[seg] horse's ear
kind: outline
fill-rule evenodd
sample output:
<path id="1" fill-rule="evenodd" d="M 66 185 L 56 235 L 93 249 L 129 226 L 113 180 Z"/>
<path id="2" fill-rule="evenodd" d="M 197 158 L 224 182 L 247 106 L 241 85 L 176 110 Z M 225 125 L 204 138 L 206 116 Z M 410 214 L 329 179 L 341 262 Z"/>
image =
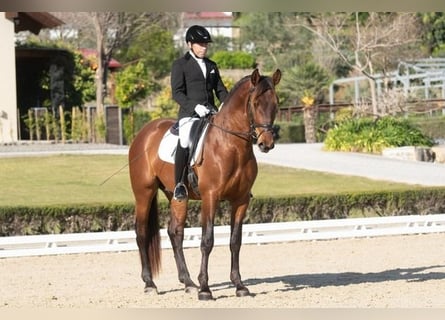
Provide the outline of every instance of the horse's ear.
<path id="1" fill-rule="evenodd" d="M 278 69 L 274 72 L 272 79 L 273 79 L 273 83 L 275 87 L 280 81 L 281 79 L 281 71 L 282 70 Z"/>
<path id="2" fill-rule="evenodd" d="M 260 79 L 260 74 L 257 68 L 252 72 L 251 77 L 251 83 L 254 85 L 252 86 L 256 86 Z"/>

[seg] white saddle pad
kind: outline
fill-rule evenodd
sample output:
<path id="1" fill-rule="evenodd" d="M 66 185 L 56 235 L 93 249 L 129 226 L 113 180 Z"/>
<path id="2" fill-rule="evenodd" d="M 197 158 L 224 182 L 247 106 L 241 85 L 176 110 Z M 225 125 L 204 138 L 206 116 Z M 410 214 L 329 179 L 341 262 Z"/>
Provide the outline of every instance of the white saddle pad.
<path id="1" fill-rule="evenodd" d="M 170 130 L 167 130 L 162 139 L 159 147 L 158 154 L 161 160 L 170 163 L 174 164 L 175 154 L 176 149 L 179 137 L 171 133 Z M 202 147 L 205 135 L 207 134 L 208 124 L 206 124 L 205 128 L 204 128 L 200 137 L 198 143 L 196 150 L 190 162 L 191 166 L 195 164 L 198 160 Z"/>

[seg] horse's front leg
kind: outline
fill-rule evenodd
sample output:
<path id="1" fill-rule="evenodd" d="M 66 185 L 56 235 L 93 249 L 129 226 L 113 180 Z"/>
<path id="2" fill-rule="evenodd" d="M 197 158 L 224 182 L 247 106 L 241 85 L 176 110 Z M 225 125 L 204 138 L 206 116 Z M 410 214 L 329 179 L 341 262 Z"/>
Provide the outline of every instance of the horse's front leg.
<path id="1" fill-rule="evenodd" d="M 249 291 L 242 282 L 240 272 L 239 260 L 239 256 L 242 240 L 242 225 L 249 202 L 249 197 L 248 199 L 240 204 L 232 203 L 231 228 L 230 248 L 231 254 L 231 269 L 230 278 L 232 282 L 236 288 L 236 296 L 239 297 L 251 295 Z"/>
<path id="2" fill-rule="evenodd" d="M 198 287 L 191 279 L 186 263 L 183 251 L 184 228 L 186 219 L 187 209 L 187 201 L 179 202 L 173 200 L 170 204 L 171 208 L 171 219 L 167 230 L 172 246 L 175 260 L 178 272 L 178 277 L 179 281 L 185 285 L 185 292 L 187 293 L 196 292 Z"/>
<path id="3" fill-rule="evenodd" d="M 216 210 L 217 202 L 216 200 L 203 199 L 202 203 L 201 212 L 202 229 L 201 248 L 201 253 L 202 255 L 200 271 L 198 278 L 200 286 L 198 296 L 199 300 L 209 300 L 213 299 L 208 283 L 209 278 L 208 275 L 208 265 L 209 257 L 214 245 L 214 218 Z"/>

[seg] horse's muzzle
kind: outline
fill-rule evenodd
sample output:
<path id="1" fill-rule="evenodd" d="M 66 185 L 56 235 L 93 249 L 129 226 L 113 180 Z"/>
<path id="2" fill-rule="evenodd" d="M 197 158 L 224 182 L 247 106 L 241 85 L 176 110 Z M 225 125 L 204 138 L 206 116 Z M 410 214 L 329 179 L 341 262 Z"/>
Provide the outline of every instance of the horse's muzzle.
<path id="1" fill-rule="evenodd" d="M 263 142 L 259 142 L 258 145 L 259 148 L 261 152 L 267 153 L 268 152 L 274 148 L 274 143 L 273 141 L 269 144 L 267 144 Z"/>
<path id="2" fill-rule="evenodd" d="M 261 126 L 266 128 L 265 129 L 261 131 L 257 137 L 257 144 L 261 152 L 267 153 L 268 152 L 272 149 L 274 148 L 274 131 L 272 127 L 268 125 L 266 126 Z"/>

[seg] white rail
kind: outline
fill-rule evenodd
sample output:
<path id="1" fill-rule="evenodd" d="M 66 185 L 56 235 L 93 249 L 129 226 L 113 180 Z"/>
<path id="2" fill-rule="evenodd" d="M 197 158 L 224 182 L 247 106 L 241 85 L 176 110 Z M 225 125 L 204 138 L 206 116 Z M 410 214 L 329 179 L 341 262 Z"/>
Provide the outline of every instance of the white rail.
<path id="1" fill-rule="evenodd" d="M 259 244 L 277 242 L 288 242 L 292 241 L 368 237 L 445 232 L 445 214 L 435 214 L 433 215 L 416 215 L 370 218 L 358 218 L 327 220 L 305 221 L 259 224 L 244 224 L 243 229 L 243 244 Z M 13 257 L 63 254 L 101 252 L 124 251 L 137 250 L 134 231 L 87 233 L 0 237 L 0 258 Z M 201 238 L 201 228 L 185 228 L 184 247 L 199 247 Z M 214 228 L 215 238 L 215 245 L 227 245 L 229 241 L 230 230 L 229 226 L 218 226 Z M 172 248 L 166 230 L 162 228 L 161 232 L 162 242 L 162 248 Z"/>

